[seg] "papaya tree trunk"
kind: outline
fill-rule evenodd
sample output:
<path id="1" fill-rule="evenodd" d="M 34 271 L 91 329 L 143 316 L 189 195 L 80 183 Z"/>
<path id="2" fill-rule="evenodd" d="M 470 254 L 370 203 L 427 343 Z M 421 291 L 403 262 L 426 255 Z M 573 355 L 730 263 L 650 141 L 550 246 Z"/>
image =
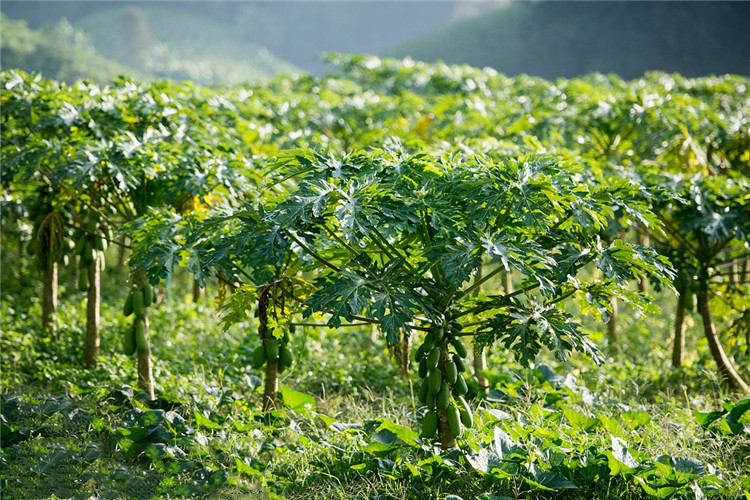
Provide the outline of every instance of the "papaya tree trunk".
<path id="1" fill-rule="evenodd" d="M 473 365 L 475 378 L 479 385 L 481 391 L 485 394 L 489 392 L 489 382 L 482 372 L 487 369 L 485 346 L 480 344 L 475 343 L 473 347 Z"/>
<path id="2" fill-rule="evenodd" d="M 119 247 L 117 259 L 117 267 L 120 272 L 124 274 L 124 270 L 125 264 L 127 260 L 127 248 L 130 244 L 130 240 L 127 236 L 123 236 L 121 243 Z"/>
<path id="3" fill-rule="evenodd" d="M 513 288 L 512 273 L 508 271 L 502 273 L 502 281 L 503 285 L 504 293 L 508 294 L 513 292 L 514 290 Z"/>
<path id="4" fill-rule="evenodd" d="M 100 280 L 101 260 L 104 256 L 98 251 L 93 251 L 93 259 L 87 266 L 89 288 L 87 292 L 87 316 L 86 329 L 85 352 L 85 364 L 88 369 L 96 366 L 100 347 L 100 335 L 99 331 L 100 319 Z"/>
<path id="5" fill-rule="evenodd" d="M 672 356 L 672 365 L 676 368 L 682 368 L 684 360 L 685 340 L 686 331 L 685 318 L 685 304 L 687 288 L 687 283 L 683 282 L 679 288 L 679 296 L 677 302 L 677 307 L 674 326 L 674 338 Z"/>
<path id="6" fill-rule="evenodd" d="M 57 307 L 58 277 L 58 265 L 56 261 L 44 267 L 43 272 L 43 289 L 42 312 L 42 327 L 44 331 L 48 331 L 52 333 L 56 332 L 56 327 L 54 317 Z"/>
<path id="7" fill-rule="evenodd" d="M 611 314 L 607 324 L 607 341 L 610 352 L 614 352 L 620 347 L 620 332 L 618 322 L 618 305 L 617 298 L 612 294 L 609 299 L 611 310 Z"/>
<path id="8" fill-rule="evenodd" d="M 646 247 L 650 246 L 650 239 L 648 235 L 638 231 L 637 237 L 639 245 Z M 644 293 L 648 293 L 648 280 L 646 276 L 642 276 L 638 282 L 638 288 L 639 292 Z"/>
<path id="9" fill-rule="evenodd" d="M 153 370 L 150 343 L 148 313 L 144 310 L 144 316 L 139 319 L 137 317 L 135 321 L 141 321 L 144 323 L 146 344 L 143 348 L 139 347 L 137 350 L 137 361 L 138 383 L 138 387 L 146 393 L 150 401 L 155 399 L 153 383 Z"/>
<path id="10" fill-rule="evenodd" d="M 456 437 L 452 434 L 448 420 L 447 411 L 436 408 L 438 419 L 438 435 L 442 450 L 450 449 L 456 447 Z M 447 341 L 444 340 L 441 347 L 441 352 L 439 365 L 440 369 L 444 366 L 449 356 L 449 350 Z"/>
<path id="11" fill-rule="evenodd" d="M 267 360 L 266 364 L 264 385 L 263 402 L 262 406 L 264 412 L 276 408 L 276 403 L 278 391 L 278 359 L 273 361 Z"/>
<path id="12" fill-rule="evenodd" d="M 740 276 L 739 266 L 737 260 L 733 260 L 730 265 L 729 272 L 729 278 L 730 284 L 734 285 L 737 284 L 738 280 Z"/>
<path id="13" fill-rule="evenodd" d="M 750 387 L 742 378 L 732 365 L 724 350 L 720 343 L 710 309 L 709 299 L 708 284 L 704 281 L 701 285 L 698 295 L 698 307 L 701 315 L 705 333 L 711 353 L 717 365 L 722 378 L 730 389 L 750 393 Z"/>
<path id="14" fill-rule="evenodd" d="M 148 314 L 148 306 L 144 303 L 141 317 L 137 307 L 135 311 L 135 327 L 142 321 L 143 337 L 140 342 L 136 333 L 138 387 L 146 393 L 149 400 L 155 400 L 153 373 L 153 364 L 150 346 L 150 336 Z M 145 273 L 141 268 L 135 273 L 134 282 L 137 287 L 135 293 L 143 294 L 147 283 Z"/>
<path id="15" fill-rule="evenodd" d="M 263 411 L 267 411 L 276 407 L 278 391 L 278 358 L 273 360 L 266 358 L 266 365 L 262 405 Z M 270 284 L 263 287 L 259 296 L 258 303 L 259 335 L 265 348 L 269 339 L 268 323 L 268 306 L 270 291 Z"/>
<path id="16" fill-rule="evenodd" d="M 192 293 L 193 303 L 197 304 L 204 302 L 205 296 L 205 288 L 201 287 L 197 279 L 193 279 L 193 289 Z"/>
<path id="17" fill-rule="evenodd" d="M 398 347 L 399 351 L 400 363 L 399 367 L 401 372 L 404 377 L 408 377 L 409 373 L 410 356 L 411 344 L 411 338 L 409 334 L 403 331 L 402 330 L 400 338 L 400 344 Z"/>

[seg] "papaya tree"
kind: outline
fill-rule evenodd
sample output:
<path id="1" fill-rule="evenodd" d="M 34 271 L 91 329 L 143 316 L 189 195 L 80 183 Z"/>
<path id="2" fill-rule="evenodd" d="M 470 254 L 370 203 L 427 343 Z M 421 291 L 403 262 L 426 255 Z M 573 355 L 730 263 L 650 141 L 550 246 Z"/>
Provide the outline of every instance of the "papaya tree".
<path id="1" fill-rule="evenodd" d="M 664 222 L 664 236 L 658 239 L 657 243 L 665 254 L 672 256 L 678 269 L 678 286 L 682 295 L 677 312 L 678 319 L 673 357 L 673 362 L 682 363 L 684 340 L 684 322 L 685 309 L 691 306 L 693 295 L 697 300 L 697 307 L 702 321 L 705 338 L 722 379 L 731 389 L 750 393 L 750 387 L 733 365 L 722 346 L 711 309 L 711 297 L 719 293 L 718 287 L 727 282 L 720 269 L 723 263 L 750 258 L 750 217 L 750 184 L 746 178 L 735 173 L 713 176 L 668 176 L 655 172 L 649 172 L 643 176 L 649 182 L 673 191 L 674 195 L 653 200 L 653 209 Z"/>
<path id="2" fill-rule="evenodd" d="M 396 343 L 400 331 L 426 334 L 415 354 L 420 367 L 420 400 L 427 408 L 423 418 L 423 437 L 430 438 L 437 432 L 443 448 L 454 447 L 462 426 L 471 425 L 472 416 L 464 398 L 467 388 L 462 373 L 467 352 L 461 338 L 470 337 L 485 345 L 498 341 L 514 351 L 521 362 L 528 365 L 545 345 L 563 359 L 575 349 L 598 359 L 597 350 L 564 307 L 566 299 L 579 295 L 590 310 L 600 315 L 608 312 L 610 294 L 641 309 L 647 306 L 641 296 L 626 289 L 628 281 L 644 272 L 668 283 L 672 276 L 668 263 L 649 249 L 635 248 L 619 239 L 605 245 L 598 235 L 617 206 L 627 206 L 630 216 L 650 225 L 655 222 L 637 201 L 637 188 L 625 182 L 595 189 L 581 182 L 574 166 L 543 156 L 493 157 L 484 155 L 408 153 L 398 148 L 354 153 L 337 159 L 302 149 L 282 155 L 274 166 L 285 179 L 293 175 L 298 188 L 276 204 L 264 208 L 262 220 L 276 241 L 282 240 L 303 258 L 315 262 L 318 269 L 304 314 L 329 314 L 328 326 L 335 327 L 357 320 L 376 321 L 389 343 Z M 512 269 L 524 277 L 515 292 L 474 294 L 477 289 L 498 274 Z M 468 286 L 481 265 L 481 254 L 492 261 L 494 268 Z M 581 269 L 600 268 L 601 277 L 580 273 Z"/>

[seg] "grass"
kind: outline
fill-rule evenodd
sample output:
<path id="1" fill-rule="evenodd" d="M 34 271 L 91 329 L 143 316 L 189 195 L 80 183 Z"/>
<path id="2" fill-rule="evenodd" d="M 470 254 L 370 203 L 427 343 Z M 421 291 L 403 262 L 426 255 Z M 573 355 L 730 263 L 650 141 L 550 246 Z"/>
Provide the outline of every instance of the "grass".
<path id="1" fill-rule="evenodd" d="M 646 340 L 626 317 L 623 351 L 639 356 L 618 354 L 600 368 L 578 356 L 562 364 L 542 358 L 534 369 L 522 369 L 502 350 L 491 351 L 488 374 L 494 389 L 488 398 L 474 398 L 476 425 L 464 434 L 460 450 L 442 451 L 416 438 L 418 424 L 409 379 L 399 373 L 386 348 L 366 330 L 343 333 L 313 329 L 298 332 L 291 338 L 298 362 L 282 376 L 281 384 L 314 398 L 314 409 L 282 409 L 265 416 L 260 411 L 259 372 L 250 368 L 251 351 L 257 342 L 252 322 L 223 332 L 211 308 L 176 300 L 158 307 L 151 316 L 158 400 L 149 407 L 135 389 L 135 361 L 119 353 L 119 332 L 124 325 L 119 302 L 108 302 L 103 309 L 103 350 L 97 370 L 83 371 L 81 350 L 83 302 L 77 293 L 61 300 L 59 337 L 53 342 L 36 333 L 38 303 L 25 313 L 4 297 L 2 324 L 3 449 L 0 458 L 3 498 L 154 498 L 377 498 L 381 499 L 508 498 L 547 499 L 694 497 L 693 487 L 714 498 L 745 498 L 750 481 L 746 457 L 750 452 L 749 427 L 737 434 L 723 432 L 718 423 L 706 428 L 699 424 L 691 411 L 711 411 L 736 402 L 738 397 L 723 393 L 708 365 L 703 367 L 694 353 L 687 368 L 676 372 L 665 366 L 666 333 Z M 706 467 L 700 474 L 678 476 L 674 483 L 685 487 L 647 491 L 666 473 L 680 467 L 677 459 L 691 459 L 689 467 Z M 496 452 L 501 444 L 509 447 L 501 468 L 482 472 L 471 464 L 479 455 Z M 613 471 L 618 451 L 638 461 L 638 468 Z M 627 444 L 620 450 L 613 436 Z"/>

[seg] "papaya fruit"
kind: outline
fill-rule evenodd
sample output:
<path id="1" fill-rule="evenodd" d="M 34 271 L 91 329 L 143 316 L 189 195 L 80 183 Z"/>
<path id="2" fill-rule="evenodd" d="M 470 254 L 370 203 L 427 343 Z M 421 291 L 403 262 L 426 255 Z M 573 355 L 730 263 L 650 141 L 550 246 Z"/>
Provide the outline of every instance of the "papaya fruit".
<path id="1" fill-rule="evenodd" d="M 83 251 L 85 246 L 86 240 L 87 240 L 85 235 L 80 235 L 77 239 L 75 243 L 75 245 L 73 249 L 73 253 L 77 254 L 81 254 Z"/>
<path id="2" fill-rule="evenodd" d="M 265 350 L 267 360 L 272 362 L 277 360 L 279 355 L 279 347 L 277 339 L 273 338 L 274 337 L 270 337 L 266 339 Z"/>
<path id="3" fill-rule="evenodd" d="M 441 410 L 446 410 L 450 402 L 450 388 L 444 381 L 441 386 L 441 389 L 437 396 L 437 407 Z"/>
<path id="4" fill-rule="evenodd" d="M 143 294 L 141 290 L 136 289 L 132 291 L 133 300 L 132 298 L 133 311 L 138 318 L 143 317 L 145 312 L 144 303 L 144 298 Z"/>
<path id="5" fill-rule="evenodd" d="M 425 345 L 424 343 L 419 345 L 415 351 L 414 356 L 414 360 L 418 362 L 423 359 L 426 353 L 426 343 Z"/>
<path id="6" fill-rule="evenodd" d="M 101 251 L 105 250 L 104 241 L 102 237 L 98 235 L 95 235 L 93 239 L 93 249 Z"/>
<path id="7" fill-rule="evenodd" d="M 93 254 L 94 250 L 93 246 L 91 242 L 87 240 L 84 246 L 84 249 L 82 255 L 83 259 L 88 263 L 92 262 L 94 258 Z"/>
<path id="8" fill-rule="evenodd" d="M 461 433 L 461 426 L 459 410 L 455 406 L 451 404 L 446 410 L 446 414 L 450 430 L 454 438 L 460 437 Z"/>
<path id="9" fill-rule="evenodd" d="M 427 359 L 427 367 L 432 370 L 437 368 L 440 358 L 441 351 L 439 347 L 434 347 L 430 352 Z"/>
<path id="10" fill-rule="evenodd" d="M 434 344 L 434 335 L 432 331 L 428 331 L 426 335 L 425 334 L 424 344 L 427 350 L 428 349 Z"/>
<path id="11" fill-rule="evenodd" d="M 136 347 L 136 339 L 135 330 L 133 326 L 125 329 L 123 333 L 123 350 L 124 354 L 129 356 L 135 353 Z"/>
<path id="12" fill-rule="evenodd" d="M 123 313 L 125 317 L 127 317 L 133 314 L 133 292 L 131 291 L 128 295 L 125 302 L 123 309 Z"/>
<path id="13" fill-rule="evenodd" d="M 467 351 L 460 339 L 456 338 L 451 339 L 451 343 L 454 348 L 456 352 L 461 358 L 465 358 L 467 355 Z"/>
<path id="14" fill-rule="evenodd" d="M 455 320 L 450 322 L 449 327 L 452 334 L 456 334 L 461 332 L 463 329 L 463 324 L 458 321 Z"/>
<path id="15" fill-rule="evenodd" d="M 458 373 L 456 365 L 453 361 L 447 361 L 444 366 L 444 370 L 445 377 L 450 384 L 454 384 L 456 381 Z"/>
<path id="16" fill-rule="evenodd" d="M 454 354 L 453 353 L 452 360 L 455 364 L 459 373 L 461 373 L 465 372 L 466 368 L 465 364 L 462 358 L 456 354 Z"/>
<path id="17" fill-rule="evenodd" d="M 429 394 L 434 395 L 438 394 L 441 388 L 442 384 L 442 374 L 439 370 L 435 369 L 430 371 L 428 376 L 429 386 Z"/>
<path id="18" fill-rule="evenodd" d="M 454 391 L 456 395 L 461 396 L 467 393 L 468 389 L 465 381 L 463 376 L 459 374 L 457 377 L 456 382 L 453 386 Z"/>
<path id="19" fill-rule="evenodd" d="M 427 361 L 424 357 L 419 361 L 418 368 L 418 372 L 419 378 L 423 379 L 427 377 L 428 372 Z"/>
<path id="20" fill-rule="evenodd" d="M 253 356 L 252 365 L 254 369 L 258 369 L 262 367 L 266 361 L 265 348 L 262 344 L 253 351 Z"/>
<path id="21" fill-rule="evenodd" d="M 461 395 L 457 398 L 460 417 L 461 423 L 467 428 L 471 428 L 473 425 L 473 417 L 472 412 L 468 404 L 465 399 Z"/>
<path id="22" fill-rule="evenodd" d="M 433 339 L 435 343 L 436 343 L 440 342 L 443 338 L 444 336 L 445 330 L 443 326 L 439 326 L 433 330 Z"/>
<path id="23" fill-rule="evenodd" d="M 436 434 L 438 425 L 438 419 L 437 414 L 433 411 L 429 411 L 424 415 L 422 422 L 422 431 L 419 437 L 426 438 L 431 438 Z"/>
<path id="24" fill-rule="evenodd" d="M 429 392 L 429 382 L 426 377 L 422 382 L 419 389 L 418 398 L 419 402 L 426 405 L 428 400 Z"/>
<path id="25" fill-rule="evenodd" d="M 293 353 L 286 345 L 282 345 L 279 349 L 279 370 L 283 371 L 290 367 L 294 360 Z"/>
<path id="26" fill-rule="evenodd" d="M 136 346 L 138 350 L 142 351 L 147 349 L 148 345 L 146 335 L 145 321 L 136 320 L 135 325 L 135 336 Z"/>
<path id="27" fill-rule="evenodd" d="M 88 272 L 87 269 L 82 269 L 79 273 L 77 284 L 79 291 L 86 292 L 89 288 Z"/>
<path id="28" fill-rule="evenodd" d="M 150 306 L 154 301 L 154 289 L 150 283 L 146 283 L 143 288 L 143 298 L 144 296 L 143 302 L 145 307 Z"/>

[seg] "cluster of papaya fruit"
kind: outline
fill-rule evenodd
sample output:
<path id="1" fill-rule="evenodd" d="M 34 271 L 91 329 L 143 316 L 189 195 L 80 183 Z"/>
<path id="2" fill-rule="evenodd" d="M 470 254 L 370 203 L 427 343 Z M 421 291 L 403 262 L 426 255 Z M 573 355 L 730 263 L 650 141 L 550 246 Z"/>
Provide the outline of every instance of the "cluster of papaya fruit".
<path id="1" fill-rule="evenodd" d="M 265 342 L 254 350 L 252 364 L 253 368 L 258 369 L 265 365 L 268 362 L 278 361 L 278 369 L 281 374 L 292 365 L 294 361 L 294 357 L 292 351 L 288 348 L 289 336 L 287 332 L 281 339 L 275 337 L 269 332 L 265 339 Z"/>
<path id="2" fill-rule="evenodd" d="M 147 308 L 154 302 L 154 289 L 149 283 L 145 283 L 142 288 L 134 287 L 130 292 L 126 300 L 123 311 L 124 315 L 127 317 L 134 314 L 135 318 L 132 327 L 126 329 L 123 338 L 123 350 L 126 355 L 131 355 L 135 353 L 136 349 L 141 350 L 146 350 L 148 346 L 146 335 L 146 322 L 145 320 Z"/>
<path id="3" fill-rule="evenodd" d="M 73 248 L 73 253 L 80 256 L 78 264 L 79 272 L 77 287 L 81 291 L 87 291 L 89 287 L 89 277 L 86 271 L 89 264 L 94 261 L 96 252 L 102 252 L 107 249 L 108 239 L 112 239 L 110 233 L 105 237 L 104 232 L 111 233 L 111 230 L 104 230 L 100 225 L 99 215 L 95 212 L 89 211 L 85 218 L 82 228 L 78 230 Z M 100 257 L 98 261 L 103 271 L 104 266 L 104 259 Z"/>
<path id="4" fill-rule="evenodd" d="M 420 402 L 429 408 L 422 421 L 421 437 L 432 438 L 438 430 L 439 411 L 445 413 L 450 431 L 454 438 L 460 437 L 464 426 L 470 428 L 473 424 L 473 416 L 469 406 L 463 397 L 468 389 L 463 374 L 466 370 L 464 359 L 467 355 L 466 349 L 457 335 L 464 328 L 459 322 L 453 321 L 446 326 L 442 325 L 435 326 L 426 335 L 424 341 L 415 351 L 415 360 L 418 364 L 418 374 L 422 380 L 418 397 Z M 455 352 L 450 351 L 451 346 Z"/>

